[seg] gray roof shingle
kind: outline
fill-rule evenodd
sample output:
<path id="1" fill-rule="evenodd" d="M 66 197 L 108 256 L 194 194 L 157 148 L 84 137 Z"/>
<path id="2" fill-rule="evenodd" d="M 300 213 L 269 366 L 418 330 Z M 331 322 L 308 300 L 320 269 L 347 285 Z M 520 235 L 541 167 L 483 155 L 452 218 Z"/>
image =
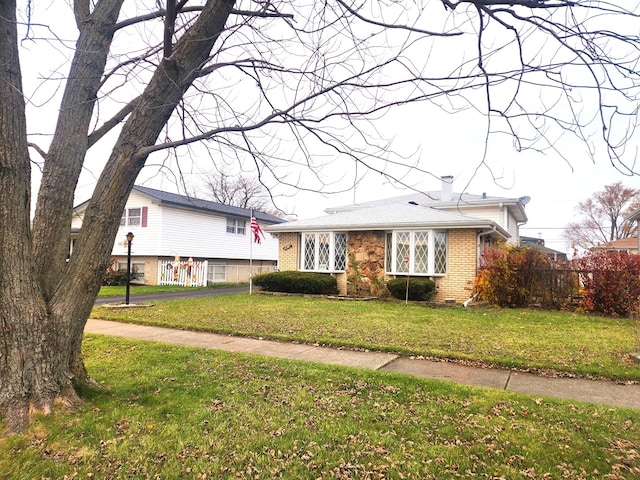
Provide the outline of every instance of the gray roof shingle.
<path id="1" fill-rule="evenodd" d="M 509 233 L 492 221 L 449 212 L 423 206 L 397 202 L 383 204 L 359 208 L 352 210 L 341 211 L 328 215 L 311 219 L 294 221 L 271 226 L 264 229 L 270 232 L 300 232 L 318 230 L 344 231 L 365 230 L 379 230 L 403 228 L 444 228 L 448 229 L 465 228 L 494 229 L 505 238 L 510 237 Z"/>
<path id="2" fill-rule="evenodd" d="M 250 218 L 251 213 L 250 209 L 226 205 L 216 202 L 168 192 L 147 187 L 135 185 L 132 190 L 142 194 L 150 198 L 158 204 L 162 205 L 199 211 L 233 217 L 242 218 Z M 282 218 L 266 213 L 254 210 L 254 217 L 260 222 L 267 224 L 272 224 L 286 222 Z M 88 201 L 77 206 L 76 209 L 84 208 L 88 203 Z"/>
<path id="3" fill-rule="evenodd" d="M 331 207 L 324 210 L 328 213 L 333 213 L 382 205 L 393 202 L 405 203 L 406 204 L 412 202 L 422 206 L 453 210 L 459 207 L 468 207 L 472 206 L 479 207 L 486 206 L 505 205 L 510 207 L 518 222 L 527 222 L 527 217 L 524 208 L 523 199 L 526 197 L 516 198 L 501 197 L 463 193 L 452 193 L 450 200 L 445 201 L 441 200 L 442 191 L 430 191 L 428 192 L 416 192 L 391 198 L 380 199 L 356 204 Z"/>

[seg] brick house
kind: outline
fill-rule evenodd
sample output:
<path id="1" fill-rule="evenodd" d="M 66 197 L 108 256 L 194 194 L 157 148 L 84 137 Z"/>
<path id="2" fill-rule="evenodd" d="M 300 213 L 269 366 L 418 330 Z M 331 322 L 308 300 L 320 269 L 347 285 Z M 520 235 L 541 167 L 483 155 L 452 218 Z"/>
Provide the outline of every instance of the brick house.
<path id="1" fill-rule="evenodd" d="M 436 192 L 418 193 L 376 201 L 327 209 L 327 215 L 312 219 L 288 222 L 269 226 L 264 229 L 279 236 L 279 269 L 321 272 L 336 276 L 340 294 L 370 295 L 375 293 L 382 280 L 406 276 L 422 276 L 432 278 L 436 283 L 436 302 L 451 301 L 462 302 L 468 299 L 481 259 L 481 253 L 488 244 L 499 241 L 516 244 L 519 238 L 519 228 L 527 219 L 524 209 L 529 197 L 514 198 L 490 197 L 486 195 L 456 194 L 451 191 L 452 177 L 443 177 L 443 188 Z"/>

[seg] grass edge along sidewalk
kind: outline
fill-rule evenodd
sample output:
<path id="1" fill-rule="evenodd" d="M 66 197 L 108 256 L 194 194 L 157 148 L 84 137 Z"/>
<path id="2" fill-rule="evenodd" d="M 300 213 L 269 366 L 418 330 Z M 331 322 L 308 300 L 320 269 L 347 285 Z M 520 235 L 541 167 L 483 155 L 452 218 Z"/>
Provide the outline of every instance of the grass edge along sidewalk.
<path id="1" fill-rule="evenodd" d="M 464 478 L 522 479 L 529 478 L 592 478 L 631 479 L 640 476 L 640 441 L 637 411 L 544 399 L 490 389 L 468 387 L 385 372 L 301 362 L 87 334 L 83 348 L 88 369 L 105 388 L 84 390 L 87 401 L 80 415 L 64 414 L 36 418 L 28 434 L 3 440 L 0 444 L 0 477 L 10 479 L 41 478 L 224 478 L 265 479 L 277 477 L 288 479 L 369 478 L 403 479 Z"/>
<path id="2" fill-rule="evenodd" d="M 331 348 L 314 345 L 255 339 L 200 332 L 196 332 L 92 319 L 87 324 L 85 332 L 143 340 L 235 352 L 243 352 L 272 357 L 319 362 L 326 364 L 364 368 L 372 370 L 382 370 L 426 378 L 443 380 L 473 386 L 481 386 L 538 396 L 593 403 L 612 406 L 640 409 L 640 384 L 624 384 L 607 380 L 593 380 L 577 378 L 543 376 L 504 369 L 475 367 L 455 363 L 405 357 L 383 352 L 368 352 Z"/>
<path id="3" fill-rule="evenodd" d="M 610 378 L 621 382 L 640 381 L 640 366 L 632 361 L 631 354 L 639 347 L 640 333 L 632 320 L 604 318 L 572 313 L 519 309 L 511 310 L 450 308 L 445 309 L 389 302 L 339 302 L 321 298 L 289 297 L 237 294 L 205 298 L 153 302 L 154 306 L 143 309 L 119 309 L 95 308 L 92 313 L 94 318 L 181 329 L 362 350 L 387 352 L 407 356 L 446 359 L 468 364 L 479 364 L 558 375 Z"/>

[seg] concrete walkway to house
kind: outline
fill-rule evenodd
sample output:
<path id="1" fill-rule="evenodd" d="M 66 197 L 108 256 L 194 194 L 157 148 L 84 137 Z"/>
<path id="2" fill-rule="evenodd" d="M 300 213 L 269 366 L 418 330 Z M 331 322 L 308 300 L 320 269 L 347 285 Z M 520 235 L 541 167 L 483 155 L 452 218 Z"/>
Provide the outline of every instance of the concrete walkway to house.
<path id="1" fill-rule="evenodd" d="M 620 407 L 640 409 L 640 384 L 622 384 L 611 381 L 559 377 L 550 377 L 504 369 L 471 367 L 451 362 L 442 362 L 410 358 L 388 353 L 355 351 L 317 346 L 205 333 L 90 319 L 86 325 L 85 332 L 219 350 L 248 353 L 267 356 L 394 372 L 470 385 L 494 388 L 542 397 L 548 397 Z"/>

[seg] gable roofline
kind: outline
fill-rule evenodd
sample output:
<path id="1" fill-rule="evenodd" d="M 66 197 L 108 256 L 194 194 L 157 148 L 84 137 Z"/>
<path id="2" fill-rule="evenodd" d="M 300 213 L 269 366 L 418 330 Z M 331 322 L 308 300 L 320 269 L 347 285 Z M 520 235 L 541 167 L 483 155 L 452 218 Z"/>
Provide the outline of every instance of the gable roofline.
<path id="1" fill-rule="evenodd" d="M 568 257 L 566 253 L 558 250 L 552 249 L 546 246 L 544 239 L 537 237 L 524 236 L 520 236 L 520 245 L 530 247 L 540 252 L 544 253 L 548 255 L 563 256 L 564 258 Z"/>
<path id="2" fill-rule="evenodd" d="M 151 199 L 153 203 L 160 205 L 196 211 L 224 216 L 249 219 L 251 214 L 251 209 L 244 208 L 226 205 L 216 202 L 168 192 L 147 187 L 135 185 L 132 190 L 145 196 Z M 282 218 L 266 213 L 254 210 L 254 217 L 260 222 L 267 224 L 273 224 L 285 222 Z M 75 213 L 81 212 L 88 206 L 89 200 L 88 200 L 73 208 Z"/>
<path id="3" fill-rule="evenodd" d="M 504 238 L 510 238 L 511 234 L 492 220 L 486 220 L 423 206 L 404 203 L 394 202 L 389 204 L 371 206 L 337 212 L 333 214 L 306 220 L 302 220 L 283 223 L 266 227 L 265 231 L 276 233 L 294 232 L 341 231 L 390 230 L 407 229 L 474 229 L 493 232 Z"/>

